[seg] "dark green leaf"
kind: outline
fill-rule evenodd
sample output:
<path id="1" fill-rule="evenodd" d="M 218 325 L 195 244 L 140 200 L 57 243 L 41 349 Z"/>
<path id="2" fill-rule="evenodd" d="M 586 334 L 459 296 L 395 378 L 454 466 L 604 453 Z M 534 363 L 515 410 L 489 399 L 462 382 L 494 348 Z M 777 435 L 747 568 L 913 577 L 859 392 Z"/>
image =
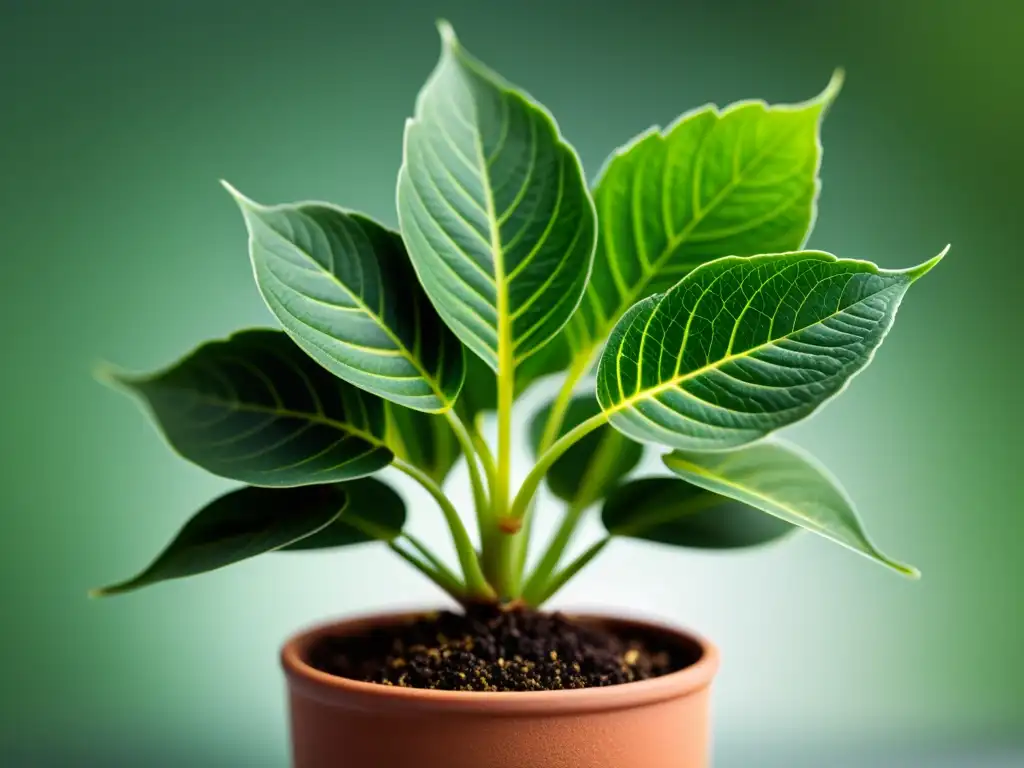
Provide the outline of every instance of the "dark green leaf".
<path id="1" fill-rule="evenodd" d="M 865 261 L 843 260 L 822 252 L 809 251 L 738 258 L 724 258 L 698 267 L 668 292 L 645 299 L 629 310 L 614 330 L 599 363 L 597 396 L 612 425 L 634 439 L 659 443 L 685 450 L 717 450 L 743 445 L 806 417 L 842 390 L 850 379 L 867 365 L 893 323 L 898 306 L 910 285 L 934 266 L 945 254 L 909 270 L 885 270 Z"/>
<path id="2" fill-rule="evenodd" d="M 448 24 L 441 24 L 443 49 L 440 61 L 417 99 L 414 118 L 406 124 L 404 159 L 398 182 L 398 206 L 402 232 L 418 275 L 437 310 L 462 341 L 500 375 L 513 377 L 515 366 L 532 355 L 559 331 L 576 309 L 586 285 L 596 238 L 596 216 L 577 156 L 546 111 L 463 50 Z"/>
<path id="3" fill-rule="evenodd" d="M 586 507 L 608 494 L 610 490 L 638 464 L 643 455 L 643 446 L 633 441 L 606 425 L 590 433 L 573 445 L 549 469 L 546 477 L 549 488 L 558 497 L 577 506 Z M 576 397 L 570 402 L 559 436 L 563 435 L 582 422 L 600 412 L 600 407 L 594 396 L 589 394 Z M 536 456 L 553 403 L 549 402 L 533 418 L 530 425 L 530 442 Z"/>
<path id="4" fill-rule="evenodd" d="M 304 353 L 282 331 L 252 330 L 238 333 L 225 340 L 206 343 L 171 368 L 149 376 L 111 376 L 145 400 L 171 445 L 184 457 L 215 474 L 259 486 L 290 486 L 333 483 L 371 474 L 390 464 L 394 454 L 384 444 L 385 424 L 384 401 L 338 379 Z"/>
<path id="5" fill-rule="evenodd" d="M 406 407 L 429 412 L 448 411 L 460 391 L 464 375 L 462 346 L 433 309 L 416 277 L 400 235 L 367 218 L 321 202 L 267 207 L 257 204 L 228 186 L 242 210 L 250 235 L 250 254 L 260 292 L 289 335 L 312 357 L 345 381 Z"/>
<path id="6" fill-rule="evenodd" d="M 279 549 L 330 526 L 343 510 L 347 501 L 347 494 L 340 486 L 311 486 L 300 488 L 268 488 L 246 487 L 225 494 L 200 511 L 186 524 L 168 547 L 142 572 L 130 580 L 94 591 L 93 595 L 102 596 L 126 592 L 158 582 L 190 576 L 214 570 L 267 552 Z"/>
<path id="7" fill-rule="evenodd" d="M 387 484 L 376 478 L 363 478 L 346 482 L 340 486 L 348 496 L 348 502 L 341 516 L 325 527 L 313 534 L 281 548 L 280 551 L 300 551 L 339 547 L 379 540 L 390 541 L 400 536 L 405 523 L 406 513 L 405 504 L 401 496 Z"/>
<path id="8" fill-rule="evenodd" d="M 754 546 L 772 541 L 796 530 L 794 526 L 757 509 L 674 478 L 650 477 L 630 481 L 613 490 L 604 504 L 602 519 L 609 534 L 692 548 L 725 549 Z"/>
<path id="9" fill-rule="evenodd" d="M 807 529 L 907 575 L 917 577 L 917 570 L 891 559 L 878 550 L 867 536 L 857 516 L 853 503 L 837 481 L 818 462 L 795 447 L 778 440 L 769 440 L 734 451 L 709 453 L 700 453 L 677 451 L 665 457 L 664 462 L 671 471 L 693 485 L 751 506 L 789 523 Z"/>

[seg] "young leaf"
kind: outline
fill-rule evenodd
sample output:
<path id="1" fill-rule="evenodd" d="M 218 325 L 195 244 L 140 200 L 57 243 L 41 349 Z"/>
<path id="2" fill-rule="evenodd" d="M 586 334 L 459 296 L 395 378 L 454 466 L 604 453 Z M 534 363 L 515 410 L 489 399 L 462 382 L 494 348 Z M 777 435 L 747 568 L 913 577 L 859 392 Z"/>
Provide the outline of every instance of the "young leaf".
<path id="1" fill-rule="evenodd" d="M 608 158 L 595 184 L 594 195 L 599 217 L 599 234 L 592 275 L 579 310 L 560 335 L 576 355 L 589 361 L 623 313 L 636 301 L 669 288 L 697 266 L 720 257 L 798 250 L 807 240 L 814 216 L 821 159 L 820 123 L 841 86 L 841 73 L 837 73 L 821 95 L 802 104 L 770 106 L 760 101 L 743 101 L 719 111 L 713 104 L 684 115 L 664 131 L 652 127 Z"/>
<path id="2" fill-rule="evenodd" d="M 576 506 L 588 506 L 604 496 L 639 463 L 643 453 L 643 446 L 627 438 L 610 427 L 604 426 L 590 433 L 572 446 L 549 468 L 546 479 L 549 487 L 556 496 Z M 561 430 L 561 435 L 601 411 L 600 407 L 593 395 L 581 395 L 570 402 Z M 530 439 L 534 454 L 538 451 L 552 405 L 549 401 L 533 418 L 530 425 Z"/>
<path id="3" fill-rule="evenodd" d="M 857 516 L 852 502 L 836 480 L 815 460 L 793 446 L 773 440 L 730 452 L 702 453 L 677 451 L 663 458 L 667 467 L 687 482 L 754 507 L 778 518 L 816 533 L 913 578 L 919 575 L 915 569 L 892 560 L 878 550 L 868 538 Z"/>
<path id="4" fill-rule="evenodd" d="M 612 425 L 634 439 L 651 441 L 686 450 L 717 450 L 743 445 L 809 415 L 844 387 L 851 377 L 867 365 L 890 328 L 902 298 L 911 284 L 934 266 L 944 254 L 908 270 L 884 270 L 864 261 L 840 260 L 830 254 L 808 251 L 741 258 L 728 257 L 700 266 L 666 293 L 650 297 L 632 307 L 617 325 L 600 360 L 597 383 L 598 398 Z"/>
<path id="5" fill-rule="evenodd" d="M 248 330 L 219 341 L 208 342 L 167 370 L 146 376 L 111 375 L 113 379 L 144 399 L 172 447 L 187 459 L 217 475 L 259 486 L 291 486 L 332 483 L 372 474 L 390 464 L 394 455 L 384 444 L 385 422 L 384 401 L 335 378 L 294 344 L 284 332 L 269 330 Z"/>
<path id="6" fill-rule="evenodd" d="M 606 500 L 602 514 L 603 523 L 611 535 L 634 538 L 683 547 L 713 549 L 728 549 L 754 546 L 770 542 L 796 530 L 791 524 L 755 508 L 674 478 L 648 477 L 630 481 L 616 488 Z"/>
<path id="7" fill-rule="evenodd" d="M 288 545 L 330 527 L 345 507 L 348 498 L 345 490 L 338 486 L 317 486 L 287 489 L 247 487 L 230 492 L 215 500 L 190 519 L 169 546 L 143 571 L 131 579 L 93 592 L 97 596 L 118 594 L 163 581 L 185 577 L 214 570 Z"/>
<path id="8" fill-rule="evenodd" d="M 421 469 L 438 484 L 442 484 L 461 455 L 461 451 L 452 427 L 444 416 L 416 411 L 390 402 L 387 406 L 388 421 L 387 442 L 397 457 Z"/>
<path id="9" fill-rule="evenodd" d="M 443 323 L 420 287 L 400 235 L 361 215 L 320 202 L 266 207 L 251 201 L 226 184 L 240 206 L 248 228 L 251 259 L 260 292 L 289 335 L 305 352 L 343 380 L 406 407 L 431 413 L 449 410 L 463 385 L 463 352 L 460 342 Z"/>
<path id="10" fill-rule="evenodd" d="M 387 484 L 376 478 L 368 477 L 349 481 L 336 487 L 341 488 L 347 494 L 348 502 L 341 515 L 328 525 L 314 533 L 282 547 L 277 551 L 301 551 L 339 547 L 378 540 L 391 541 L 401 535 L 406 517 L 405 504 L 401 496 Z"/>
<path id="11" fill-rule="evenodd" d="M 543 346 L 569 319 L 581 299 L 592 263 L 596 227 L 594 210 L 575 151 L 562 139 L 552 118 L 545 110 L 468 54 L 459 44 L 450 26 L 440 25 L 443 45 L 441 60 L 416 100 L 415 117 L 406 124 L 404 158 L 398 181 L 398 208 L 402 232 L 418 275 L 437 310 L 462 341 L 501 376 L 512 376 L 512 369 Z"/>

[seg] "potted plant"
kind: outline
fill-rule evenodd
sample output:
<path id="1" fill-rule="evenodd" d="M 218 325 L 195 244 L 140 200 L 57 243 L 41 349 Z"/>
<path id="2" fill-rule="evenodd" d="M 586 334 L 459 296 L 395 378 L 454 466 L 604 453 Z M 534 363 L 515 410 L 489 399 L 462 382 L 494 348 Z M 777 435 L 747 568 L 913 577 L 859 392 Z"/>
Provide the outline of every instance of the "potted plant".
<path id="1" fill-rule="evenodd" d="M 614 152 L 589 189 L 576 154 L 545 109 L 470 56 L 442 22 L 443 53 L 407 122 L 397 190 L 399 232 L 358 213 L 324 203 L 263 206 L 227 186 L 244 215 L 256 283 L 282 330 L 252 329 L 201 346 L 169 368 L 147 376 L 106 371 L 108 378 L 141 398 L 175 451 L 205 469 L 243 484 L 199 511 L 145 571 L 96 594 L 108 595 L 207 571 L 260 554 L 381 542 L 449 594 L 463 610 L 367 617 L 319 627 L 288 640 L 281 655 L 290 690 L 294 764 L 299 768 L 354 766 L 689 768 L 708 764 L 708 691 L 719 660 L 710 642 L 681 630 L 607 616 L 563 616 L 539 608 L 613 539 L 626 536 L 685 548 L 755 547 L 805 528 L 904 574 L 917 573 L 882 554 L 866 536 L 848 496 L 820 464 L 772 434 L 813 414 L 868 364 L 891 326 L 903 296 L 946 252 L 910 269 L 892 270 L 803 248 L 814 220 L 821 155 L 819 125 L 841 86 L 838 74 L 820 96 L 790 107 L 753 101 L 689 111 L 664 130 L 653 127 Z M 408 475 L 433 497 L 451 532 L 459 566 L 452 568 L 404 527 L 405 501 L 377 474 L 387 469 Z M 530 569 L 525 565 L 537 490 L 544 481 L 565 506 L 560 527 Z M 522 430 L 512 417 L 514 401 L 535 380 L 561 373 L 557 394 Z M 442 487 L 460 458 L 468 464 L 478 538 Z M 584 513 L 598 506 L 607 534 L 573 560 L 564 556 Z M 512 445 L 521 434 L 529 438 L 537 460 L 518 489 L 510 486 Z M 646 445 L 663 451 L 664 473 L 631 479 Z M 482 419 L 495 413 L 497 440 L 490 444 Z"/>

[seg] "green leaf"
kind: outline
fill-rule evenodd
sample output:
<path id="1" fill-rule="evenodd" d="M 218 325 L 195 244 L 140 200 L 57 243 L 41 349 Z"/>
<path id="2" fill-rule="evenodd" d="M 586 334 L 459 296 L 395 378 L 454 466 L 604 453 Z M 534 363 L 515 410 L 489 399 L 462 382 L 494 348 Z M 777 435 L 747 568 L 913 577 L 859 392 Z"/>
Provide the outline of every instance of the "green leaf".
<path id="1" fill-rule="evenodd" d="M 549 469 L 546 477 L 549 488 L 557 497 L 577 506 L 588 506 L 609 493 L 642 459 L 643 446 L 629 439 L 607 426 L 603 426 L 590 433 L 569 448 Z M 573 399 L 568 406 L 559 437 L 579 424 L 600 412 L 600 407 L 593 395 L 582 395 Z M 553 403 L 549 402 L 533 418 L 530 425 L 530 442 L 536 456 Z"/>
<path id="2" fill-rule="evenodd" d="M 578 158 L 562 137 L 548 112 L 469 55 L 459 44 L 450 26 L 441 23 L 443 50 L 439 63 L 416 100 L 415 117 L 406 124 L 404 158 L 398 181 L 398 207 L 402 233 L 420 279 L 437 310 L 459 338 L 500 376 L 512 376 L 514 367 L 537 351 L 561 329 L 579 304 L 591 267 L 596 236 L 596 218 Z"/>
<path id="3" fill-rule="evenodd" d="M 111 373 L 109 377 L 143 398 L 172 447 L 185 458 L 215 474 L 259 486 L 291 486 L 332 483 L 372 474 L 390 464 L 394 454 L 385 446 L 385 402 L 336 378 L 297 347 L 282 331 L 248 329 L 223 340 L 206 343 L 169 369 L 145 377 Z"/>
<path id="4" fill-rule="evenodd" d="M 705 489 L 747 504 L 785 521 L 809 530 L 909 576 L 919 576 L 915 569 L 892 560 L 878 550 L 868 538 L 857 516 L 852 502 L 836 480 L 816 461 L 794 446 L 773 440 L 730 452 L 700 453 L 677 451 L 665 457 L 664 462 L 671 471 L 688 482 Z"/>
<path id="5" fill-rule="evenodd" d="M 391 541 L 401 535 L 406 518 L 405 504 L 401 496 L 387 484 L 378 479 L 368 477 L 350 481 L 335 487 L 341 487 L 349 498 L 342 515 L 325 527 L 310 535 L 283 547 L 278 551 L 302 551 L 346 546 L 373 541 Z"/>
<path id="6" fill-rule="evenodd" d="M 397 457 L 421 469 L 437 483 L 442 484 L 461 455 L 461 451 L 452 427 L 444 416 L 416 411 L 390 402 L 387 407 L 388 419 L 387 443 Z"/>
<path id="7" fill-rule="evenodd" d="M 820 123 L 842 85 L 839 71 L 819 96 L 802 104 L 770 106 L 761 101 L 741 101 L 720 111 L 712 104 L 685 114 L 665 130 L 649 129 L 610 156 L 599 175 L 593 191 L 599 218 L 599 236 L 591 279 L 579 310 L 560 335 L 575 354 L 589 361 L 627 309 L 642 298 L 667 290 L 695 267 L 717 258 L 796 250 L 804 246 L 814 220 L 821 159 Z"/>
<path id="8" fill-rule="evenodd" d="M 93 596 L 105 596 L 126 592 L 159 582 L 208 572 L 285 546 L 330 527 L 345 507 L 348 498 L 345 490 L 338 486 L 314 486 L 288 489 L 247 487 L 230 492 L 212 502 L 188 521 L 168 547 L 143 571 L 129 580 L 93 591 Z"/>
<path id="9" fill-rule="evenodd" d="M 770 542 L 796 530 L 793 525 L 745 504 L 674 478 L 648 477 L 630 481 L 615 489 L 606 500 L 602 514 L 602 520 L 609 533 L 615 536 L 629 537 L 677 546 L 708 549 L 728 549 L 754 546 Z"/>
<path id="10" fill-rule="evenodd" d="M 463 384 L 464 369 L 462 345 L 440 319 L 419 284 L 400 235 L 359 214 L 319 202 L 265 207 L 248 199 L 225 183 L 241 208 L 248 229 L 251 259 L 260 293 L 285 330 L 304 351 L 341 379 L 403 406 L 427 412 L 444 412 L 451 407 Z"/>
<path id="11" fill-rule="evenodd" d="M 612 425 L 634 439 L 655 442 L 686 450 L 717 450 L 743 445 L 806 417 L 842 390 L 851 377 L 867 365 L 890 328 L 902 297 L 912 283 L 935 265 L 944 254 L 909 270 L 884 270 L 864 261 L 840 260 L 830 254 L 810 251 L 741 258 L 722 258 L 694 270 L 667 293 L 650 297 L 633 306 L 616 326 L 600 361 L 597 382 L 598 398 Z"/>

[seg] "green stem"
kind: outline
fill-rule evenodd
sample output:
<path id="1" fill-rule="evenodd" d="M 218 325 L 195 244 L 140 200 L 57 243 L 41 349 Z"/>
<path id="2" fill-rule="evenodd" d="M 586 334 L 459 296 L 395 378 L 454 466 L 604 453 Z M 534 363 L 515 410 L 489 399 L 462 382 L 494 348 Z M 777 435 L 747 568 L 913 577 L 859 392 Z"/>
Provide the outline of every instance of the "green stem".
<path id="1" fill-rule="evenodd" d="M 487 478 L 489 487 L 493 489 L 496 478 L 497 470 L 494 456 L 477 422 L 473 421 L 471 433 L 471 439 L 483 466 L 484 472 Z"/>
<path id="2" fill-rule="evenodd" d="M 576 384 L 585 373 L 588 367 L 590 357 L 589 353 L 584 355 L 577 354 L 567 372 L 566 377 L 552 405 L 539 446 L 538 451 L 542 453 L 551 447 L 560 434 L 566 413 L 571 402 Z"/>
<path id="3" fill-rule="evenodd" d="M 539 606 L 548 600 L 581 570 L 589 564 L 607 545 L 611 539 L 611 535 L 607 535 L 594 544 L 576 559 L 560 571 L 547 583 L 536 601 L 527 601 L 534 606 Z"/>
<path id="4" fill-rule="evenodd" d="M 560 526 L 530 578 L 524 590 L 524 598 L 528 601 L 538 596 L 538 591 L 542 589 L 558 565 L 565 550 L 576 530 L 585 511 L 600 498 L 607 474 L 614 465 L 620 449 L 620 441 L 618 433 L 611 431 L 602 437 L 598 446 L 579 485 L 575 498 L 568 508 Z M 528 521 L 533 507 L 526 515 Z"/>
<path id="5" fill-rule="evenodd" d="M 458 442 L 466 458 L 469 472 L 478 524 L 482 536 L 490 524 L 490 511 L 486 488 L 482 478 L 472 440 L 463 422 L 453 409 L 449 409 L 445 414 L 452 428 Z"/>
<path id="6" fill-rule="evenodd" d="M 561 431 L 568 408 L 571 403 L 575 386 L 588 368 L 589 354 L 575 356 L 549 412 L 538 448 L 538 454 L 542 454 L 552 446 Z M 525 570 L 532 534 L 533 512 L 535 504 L 531 504 L 523 517 L 517 569 L 521 575 Z"/>
<path id="7" fill-rule="evenodd" d="M 458 576 L 453 572 L 419 539 L 407 531 L 403 531 L 401 537 L 408 541 L 429 564 L 444 577 L 458 586 L 460 591 L 464 591 L 464 586 Z"/>
<path id="8" fill-rule="evenodd" d="M 449 579 L 447 574 L 437 570 L 406 551 L 394 541 L 389 541 L 388 545 L 390 549 L 440 587 L 454 599 L 461 603 L 465 597 L 465 592 L 463 587 L 457 579 Z"/>
<path id="9" fill-rule="evenodd" d="M 519 525 L 509 526 L 508 514 L 510 495 L 512 432 L 512 412 L 514 400 L 514 362 L 510 359 L 502 361 L 497 381 L 497 410 L 498 434 L 497 467 L 492 497 L 493 518 L 498 530 L 493 536 L 482 535 L 484 566 L 490 581 L 502 599 L 512 599 L 518 595 L 520 574 L 516 567 L 518 563 Z M 504 354 L 511 356 L 508 351 L 503 350 Z"/>
<path id="10" fill-rule="evenodd" d="M 606 423 L 608 417 L 603 411 L 579 424 L 556 441 L 551 447 L 540 456 L 535 465 L 525 479 L 511 506 L 508 517 L 512 520 L 518 521 L 522 519 L 543 478 L 553 463 L 578 441 Z"/>
<path id="11" fill-rule="evenodd" d="M 467 588 L 472 596 L 490 599 L 494 598 L 494 592 L 484 577 L 471 539 L 455 507 L 434 480 L 418 468 L 397 458 L 392 465 L 419 483 L 434 497 L 442 511 L 449 527 L 458 556 Z"/>
<path id="12" fill-rule="evenodd" d="M 564 552 L 586 508 L 585 504 L 573 503 L 568 508 L 560 526 L 526 584 L 523 593 L 524 599 L 531 604 L 539 604 L 542 600 L 544 591 L 552 574 L 558 566 Z"/>

